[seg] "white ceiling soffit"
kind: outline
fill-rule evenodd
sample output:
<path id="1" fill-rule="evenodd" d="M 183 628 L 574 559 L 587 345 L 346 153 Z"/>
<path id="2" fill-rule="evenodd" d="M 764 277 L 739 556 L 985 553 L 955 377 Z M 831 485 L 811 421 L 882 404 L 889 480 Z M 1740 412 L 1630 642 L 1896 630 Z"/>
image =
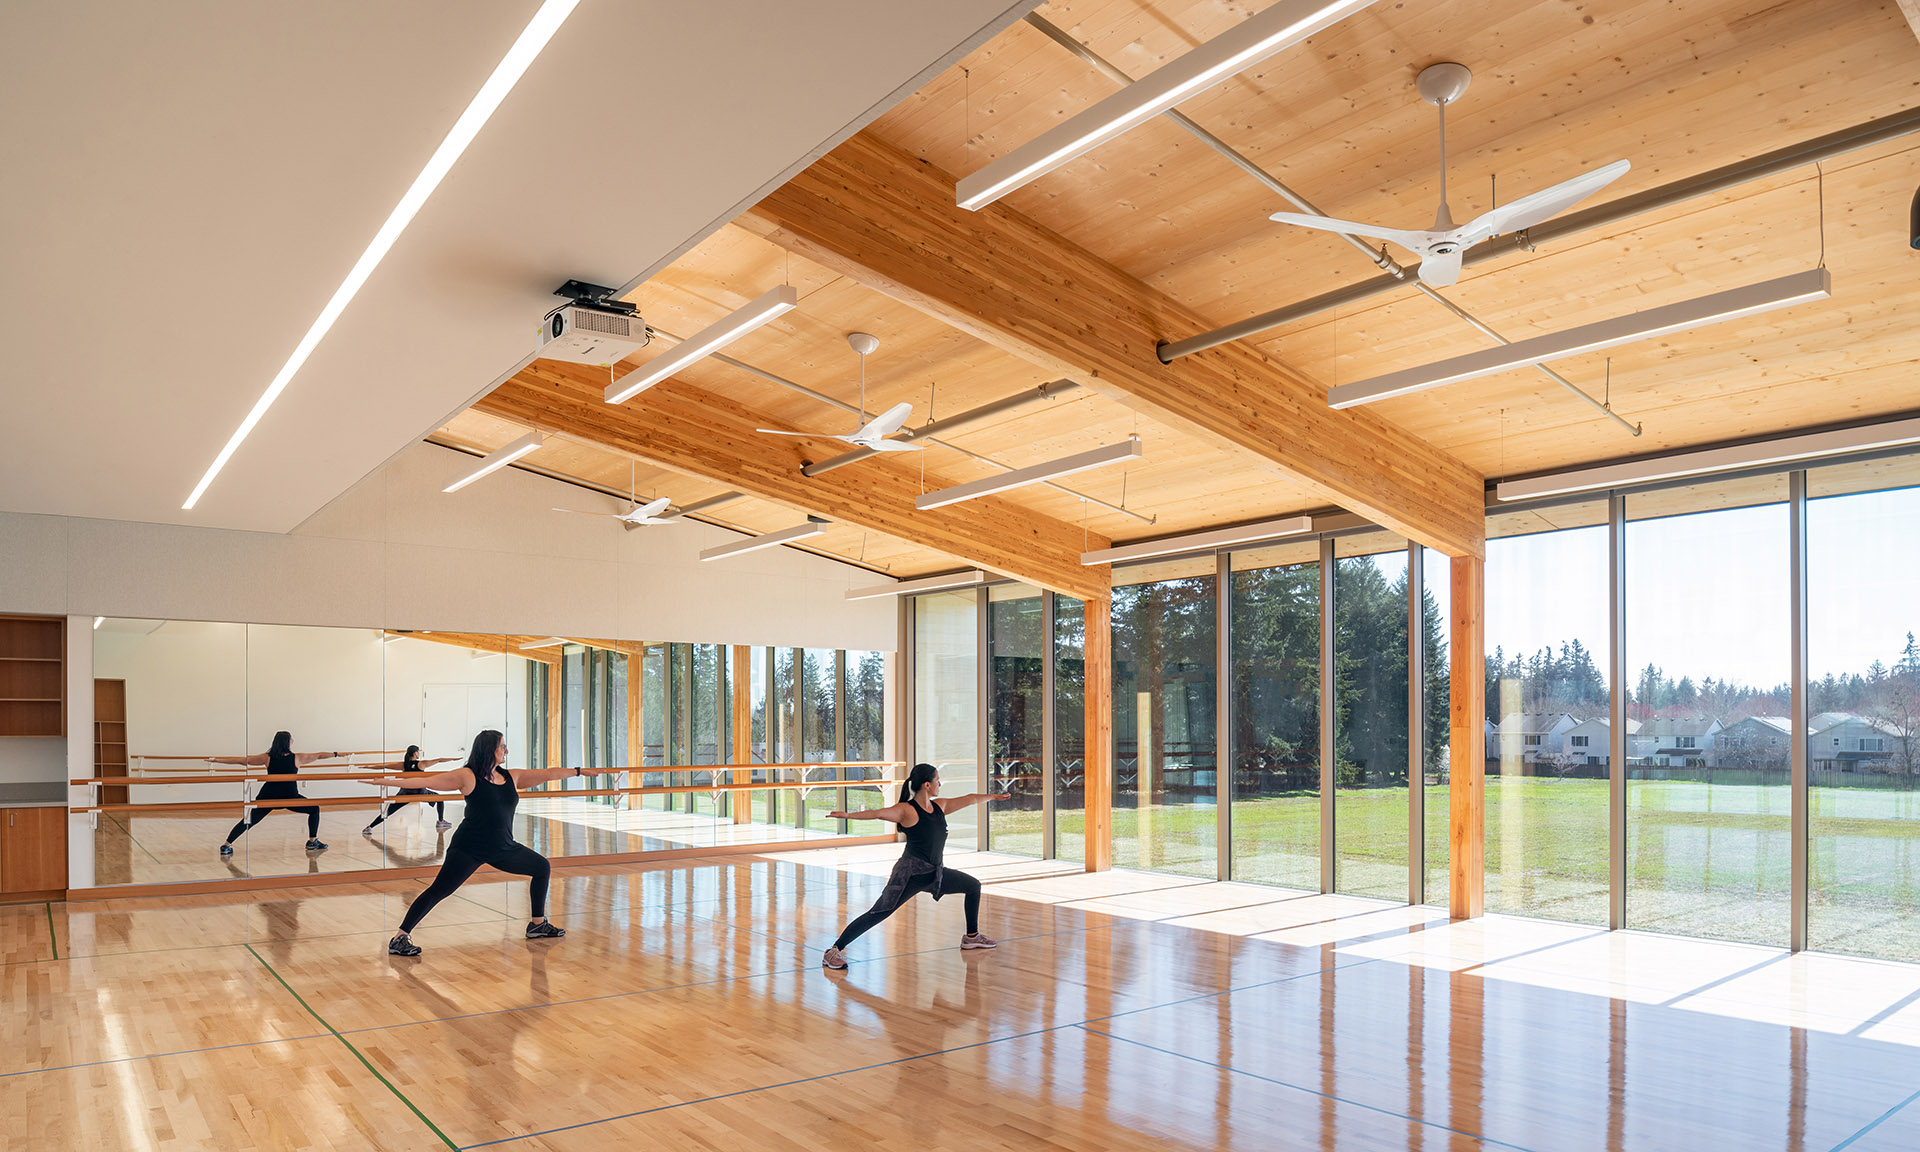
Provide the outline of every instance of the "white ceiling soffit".
<path id="1" fill-rule="evenodd" d="M 131 5 L 104 0 L 29 0 L 0 9 L 0 149 L 10 173 L 0 185 L 0 430 L 0 510 L 286 532 L 519 366 L 559 283 L 570 277 L 619 286 L 651 273 L 1035 4 L 987 0 L 909 6 L 888 0 L 671 4 L 584 0 L 522 79 L 192 513 L 179 507 L 454 122 L 539 6 L 537 1 L 266 5 L 196 0 Z"/>

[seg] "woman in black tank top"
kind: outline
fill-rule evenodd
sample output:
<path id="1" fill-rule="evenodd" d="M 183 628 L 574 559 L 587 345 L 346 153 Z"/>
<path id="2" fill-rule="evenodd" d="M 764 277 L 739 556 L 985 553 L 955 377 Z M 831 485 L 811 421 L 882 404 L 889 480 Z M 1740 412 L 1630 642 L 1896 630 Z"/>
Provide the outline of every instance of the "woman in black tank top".
<path id="1" fill-rule="evenodd" d="M 900 802 L 877 810 L 829 813 L 829 818 L 884 820 L 899 825 L 907 844 L 881 895 L 872 908 L 849 923 L 823 958 L 823 966 L 834 971 L 847 968 L 845 948 L 920 892 L 930 892 L 936 901 L 946 894 L 957 892 L 964 894 L 967 930 L 961 941 L 962 950 L 995 948 L 998 944 L 981 933 L 977 922 L 982 890 L 977 878 L 943 865 L 948 814 L 985 801 L 1009 798 L 1008 794 L 972 794 L 952 799 L 939 799 L 940 774 L 931 764 L 915 764 L 903 788 Z"/>
<path id="2" fill-rule="evenodd" d="M 409 781 L 424 789 L 456 789 L 466 797 L 466 814 L 448 844 L 447 854 L 433 883 L 410 903 L 397 934 L 388 943 L 389 954 L 410 957 L 421 955 L 422 949 L 410 941 L 410 933 L 433 907 L 453 893 L 484 863 L 504 872 L 528 876 L 531 918 L 525 934 L 528 939 L 559 938 L 566 932 L 548 920 L 544 911 L 550 876 L 550 863 L 544 856 L 512 840 L 512 828 L 519 787 L 582 774 L 580 769 L 520 770 L 516 776 L 503 767 L 507 752 L 501 732 L 485 729 L 476 736 L 465 764 L 458 769 Z M 391 776 L 364 780 L 375 785 L 392 784 Z"/>
<path id="3" fill-rule="evenodd" d="M 308 821 L 308 838 L 305 848 L 311 852 L 325 851 L 329 846 L 318 839 L 320 812 L 319 806 L 287 804 L 281 801 L 306 799 L 299 793 L 297 781 L 288 779 L 264 781 L 255 796 L 255 802 L 250 820 L 244 817 L 236 823 L 219 850 L 221 856 L 232 856 L 232 842 L 278 808 L 305 815 Z M 269 775 L 295 775 L 300 768 L 314 761 L 338 758 L 344 754 L 339 752 L 298 754 L 290 752 L 291 738 L 287 730 L 275 733 L 269 752 L 247 757 L 206 757 L 208 763 L 266 767 Z"/>

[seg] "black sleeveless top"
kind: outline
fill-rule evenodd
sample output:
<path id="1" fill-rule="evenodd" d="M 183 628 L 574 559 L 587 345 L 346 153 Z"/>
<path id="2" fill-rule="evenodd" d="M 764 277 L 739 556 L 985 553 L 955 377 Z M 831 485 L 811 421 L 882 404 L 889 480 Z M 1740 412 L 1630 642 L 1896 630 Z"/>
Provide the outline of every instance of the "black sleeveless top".
<path id="1" fill-rule="evenodd" d="M 292 780 L 263 782 L 255 798 L 259 800 L 282 799 L 300 799 L 297 782 Z M 293 753 L 277 754 L 269 752 L 267 760 L 267 774 L 295 774 L 298 770 L 297 761 Z"/>
<path id="2" fill-rule="evenodd" d="M 901 828 L 906 840 L 905 854 L 915 856 L 937 867 L 943 866 L 943 852 L 948 833 L 947 817 L 936 801 L 930 811 L 920 808 L 915 800 L 909 799 L 908 803 L 913 806 L 918 816 L 916 824 Z"/>
<path id="3" fill-rule="evenodd" d="M 513 846 L 512 827 L 518 798 L 517 790 L 507 769 L 499 768 L 498 773 L 506 782 L 495 785 L 488 780 L 489 773 L 476 773 L 476 785 L 466 798 L 465 814 L 448 845 L 470 853 L 484 853 Z"/>

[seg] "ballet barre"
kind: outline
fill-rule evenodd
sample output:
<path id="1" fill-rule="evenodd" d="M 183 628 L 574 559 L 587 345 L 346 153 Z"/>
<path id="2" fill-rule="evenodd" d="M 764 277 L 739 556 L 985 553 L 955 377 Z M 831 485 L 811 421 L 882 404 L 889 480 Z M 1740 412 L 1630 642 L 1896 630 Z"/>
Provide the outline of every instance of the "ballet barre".
<path id="1" fill-rule="evenodd" d="M 167 802 L 144 804 L 96 805 L 69 808 L 71 813 L 224 811 L 307 806 L 348 808 L 377 806 L 384 803 L 410 803 L 463 800 L 461 793 L 448 792 L 406 796 L 330 797 L 259 801 L 255 799 L 195 802 Z M 906 783 L 898 778 L 823 782 L 794 781 L 735 784 L 711 784 L 652 786 L 617 789 L 548 790 L 544 787 L 531 788 L 519 793 L 521 798 L 579 798 L 625 795 L 651 795 L 805 789 L 825 787 L 882 788 Z"/>

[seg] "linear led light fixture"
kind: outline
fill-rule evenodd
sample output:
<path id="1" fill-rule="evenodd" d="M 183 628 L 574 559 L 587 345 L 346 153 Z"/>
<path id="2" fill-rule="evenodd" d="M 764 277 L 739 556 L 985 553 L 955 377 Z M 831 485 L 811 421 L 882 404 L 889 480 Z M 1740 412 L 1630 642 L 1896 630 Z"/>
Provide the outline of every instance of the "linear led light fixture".
<path id="1" fill-rule="evenodd" d="M 1141 456 L 1143 452 L 1140 438 L 1136 434 L 1126 440 L 1089 451 L 920 495 L 916 500 L 917 510 L 930 510 L 1084 471 Z"/>
<path id="2" fill-rule="evenodd" d="M 1256 522 L 1240 526 L 1192 533 L 1082 553 L 1081 564 L 1089 566 L 1215 549 L 1229 546 L 1261 542 L 1311 532 L 1314 526 L 1310 516 L 1299 516 Z"/>
<path id="3" fill-rule="evenodd" d="M 655 358 L 609 385 L 604 393 L 607 404 L 618 404 L 667 379 L 691 364 L 714 353 L 796 307 L 798 294 L 791 285 L 782 285 L 769 291 L 680 343 L 670 351 Z"/>
<path id="4" fill-rule="evenodd" d="M 576 6 L 579 0 L 546 0 L 533 17 L 440 144 L 278 373 L 240 424 L 181 508 L 191 511 L 218 474 L 290 382 L 454 164 Z"/>
<path id="5" fill-rule="evenodd" d="M 1376 0 L 1281 0 L 1234 27 L 1109 96 L 958 182 L 957 205 L 967 211 L 980 209 L 1209 88 L 1302 41 L 1317 32 L 1371 5 Z"/>
<path id="6" fill-rule="evenodd" d="M 809 516 L 807 523 L 797 526 L 706 549 L 697 554 L 700 561 L 710 561 L 788 543 L 818 535 L 828 527 L 829 522 Z"/>
<path id="7" fill-rule="evenodd" d="M 523 651 L 563 645 L 569 642 L 565 639 L 558 637 L 549 637 L 544 639 L 520 644 L 518 648 Z"/>
<path id="8" fill-rule="evenodd" d="M 444 494 L 455 492 L 531 453 L 542 446 L 543 434 L 536 430 L 518 438 L 485 456 L 474 471 L 443 489 Z"/>
<path id="9" fill-rule="evenodd" d="M 850 601 L 955 589 L 980 585 L 988 579 L 986 573 L 980 570 L 971 570 L 965 572 L 925 577 L 882 585 L 846 590 L 845 599 Z"/>
<path id="10" fill-rule="evenodd" d="M 1503 502 L 1626 486 L 1849 453 L 1920 443 L 1920 417 L 1859 427 L 1791 436 L 1756 443 L 1688 452 L 1659 458 L 1598 466 L 1514 481 L 1502 481 L 1496 487 L 1496 498 Z"/>
<path id="11" fill-rule="evenodd" d="M 1328 393 L 1329 407 L 1343 409 L 1510 370 L 1736 319 L 1830 297 L 1831 287 L 1829 272 L 1823 267 L 1737 288 L 1475 352 L 1333 388 Z"/>

